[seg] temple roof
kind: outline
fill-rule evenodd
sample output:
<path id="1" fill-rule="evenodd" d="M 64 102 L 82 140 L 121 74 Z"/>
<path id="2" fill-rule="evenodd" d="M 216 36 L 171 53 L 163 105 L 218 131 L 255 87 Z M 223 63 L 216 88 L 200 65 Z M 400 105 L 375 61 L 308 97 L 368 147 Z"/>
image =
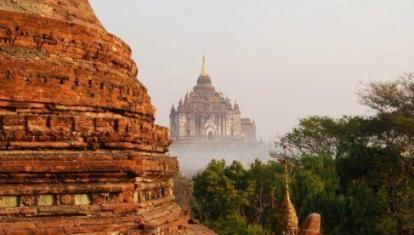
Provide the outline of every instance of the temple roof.
<path id="1" fill-rule="evenodd" d="M 204 55 L 202 61 L 202 66 L 200 74 L 196 85 L 191 92 L 186 94 L 183 102 L 179 103 L 178 108 L 177 107 L 178 112 L 183 112 L 192 113 L 190 112 L 198 113 L 202 112 L 206 113 L 240 113 L 239 106 L 231 103 L 230 99 L 224 97 L 221 92 L 217 92 L 207 71 L 206 61 L 206 57 Z"/>

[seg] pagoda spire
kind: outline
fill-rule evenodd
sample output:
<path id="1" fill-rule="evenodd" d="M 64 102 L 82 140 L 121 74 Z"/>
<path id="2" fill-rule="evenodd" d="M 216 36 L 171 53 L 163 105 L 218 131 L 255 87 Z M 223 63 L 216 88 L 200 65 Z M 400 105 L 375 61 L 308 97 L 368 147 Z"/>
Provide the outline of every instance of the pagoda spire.
<path id="1" fill-rule="evenodd" d="M 203 55 L 202 60 L 202 67 L 200 76 L 208 76 L 208 73 L 206 65 L 206 57 L 207 56 Z"/>
<path id="2" fill-rule="evenodd" d="M 296 235 L 298 231 L 298 219 L 296 211 L 290 198 L 289 189 L 289 180 L 287 152 L 288 145 L 283 145 L 284 151 L 284 161 L 283 159 L 284 167 L 284 186 L 283 191 L 284 197 L 279 209 L 277 217 L 278 217 L 278 221 L 280 228 L 284 234 L 289 235 Z"/>
<path id="3" fill-rule="evenodd" d="M 208 74 L 206 63 L 206 56 L 203 56 L 202 59 L 202 66 L 200 75 L 197 81 L 197 85 L 207 86 L 211 86 L 211 80 L 209 75 Z"/>

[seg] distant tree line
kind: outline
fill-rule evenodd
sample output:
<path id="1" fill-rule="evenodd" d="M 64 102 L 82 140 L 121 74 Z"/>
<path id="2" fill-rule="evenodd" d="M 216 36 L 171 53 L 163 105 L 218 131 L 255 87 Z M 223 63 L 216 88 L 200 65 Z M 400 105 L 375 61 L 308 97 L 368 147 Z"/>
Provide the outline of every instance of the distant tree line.
<path id="1" fill-rule="evenodd" d="M 359 95 L 361 102 L 376 111 L 375 115 L 370 117 L 348 116 L 338 119 L 315 116 L 301 120 L 297 127 L 277 141 L 276 147 L 283 143 L 288 144 L 291 168 L 290 177 L 291 195 L 301 223 L 309 213 L 316 212 L 321 213 L 323 234 L 364 234 L 405 235 L 414 234 L 414 74 L 407 74 L 399 79 L 391 82 L 377 82 L 369 84 Z M 192 215 L 208 225 L 220 234 L 278 234 L 276 223 L 277 206 L 282 199 L 283 167 L 275 161 L 264 163 L 257 160 L 246 169 L 237 161 L 228 165 L 223 161 L 213 160 L 205 169 L 193 178 L 193 192 Z M 281 153 L 277 147 L 272 155 L 278 157 Z"/>

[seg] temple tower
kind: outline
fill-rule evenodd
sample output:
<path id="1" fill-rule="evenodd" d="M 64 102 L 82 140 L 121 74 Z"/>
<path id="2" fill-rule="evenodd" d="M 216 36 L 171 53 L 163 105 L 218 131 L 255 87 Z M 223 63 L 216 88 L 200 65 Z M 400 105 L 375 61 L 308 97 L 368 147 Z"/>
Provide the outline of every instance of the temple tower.
<path id="1" fill-rule="evenodd" d="M 164 154 L 168 151 L 168 129 L 154 124 L 154 110 L 146 89 L 136 78 L 138 71 L 136 64 L 131 60 L 131 50 L 123 41 L 107 32 L 98 21 L 87 0 L 0 0 L 0 199 L 0 234 L 174 234 L 186 218 L 181 215 L 181 210 L 174 201 L 172 189 L 172 179 L 178 171 L 177 160 Z"/>
<path id="2" fill-rule="evenodd" d="M 191 92 L 186 94 L 180 101 L 177 108 L 173 107 L 170 114 L 170 133 L 171 137 L 176 143 L 183 142 L 221 142 L 225 141 L 230 142 L 256 142 L 256 127 L 254 122 L 247 118 L 241 118 L 241 113 L 239 105 L 231 102 L 229 98 L 225 98 L 222 93 L 218 92 L 212 84 L 212 80 L 207 70 L 206 57 L 203 55 L 202 62 L 201 71 L 196 84 Z"/>
<path id="3" fill-rule="evenodd" d="M 213 84 L 213 80 L 207 69 L 207 58 L 203 56 L 201 70 L 195 85 L 191 91 L 186 93 L 180 100 L 177 105 L 172 106 L 170 114 L 170 135 L 173 143 L 170 148 L 171 152 L 180 157 L 181 171 L 186 175 L 190 176 L 207 165 L 212 158 L 224 158 L 230 161 L 237 160 L 249 165 L 254 158 L 267 159 L 269 148 L 263 143 L 257 141 L 256 134 L 256 124 L 252 119 L 243 117 L 241 106 L 236 102 L 232 101 L 221 92 L 217 91 Z"/>

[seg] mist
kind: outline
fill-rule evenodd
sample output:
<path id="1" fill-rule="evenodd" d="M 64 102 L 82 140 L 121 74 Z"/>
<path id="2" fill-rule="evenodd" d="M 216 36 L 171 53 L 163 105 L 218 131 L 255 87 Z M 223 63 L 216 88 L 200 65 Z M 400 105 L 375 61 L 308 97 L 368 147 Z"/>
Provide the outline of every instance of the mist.
<path id="1" fill-rule="evenodd" d="M 138 78 L 147 87 L 157 110 L 157 122 L 165 126 L 169 125 L 168 117 L 171 105 L 178 102 L 194 85 L 199 74 L 202 54 L 207 55 L 209 72 L 216 88 L 240 104 L 242 115 L 255 119 L 258 130 L 258 137 L 268 141 L 287 132 L 298 123 L 298 119 L 313 115 L 326 115 L 337 117 L 344 115 L 365 115 L 370 111 L 358 103 L 356 93 L 365 82 L 393 80 L 405 72 L 413 71 L 414 59 L 414 0 L 391 1 L 387 0 L 317 0 L 311 1 L 263 0 L 251 1 L 229 0 L 194 1 L 190 0 L 171 1 L 113 0 L 92 0 L 92 5 L 107 30 L 121 37 L 132 47 L 133 55 L 141 70 Z"/>

